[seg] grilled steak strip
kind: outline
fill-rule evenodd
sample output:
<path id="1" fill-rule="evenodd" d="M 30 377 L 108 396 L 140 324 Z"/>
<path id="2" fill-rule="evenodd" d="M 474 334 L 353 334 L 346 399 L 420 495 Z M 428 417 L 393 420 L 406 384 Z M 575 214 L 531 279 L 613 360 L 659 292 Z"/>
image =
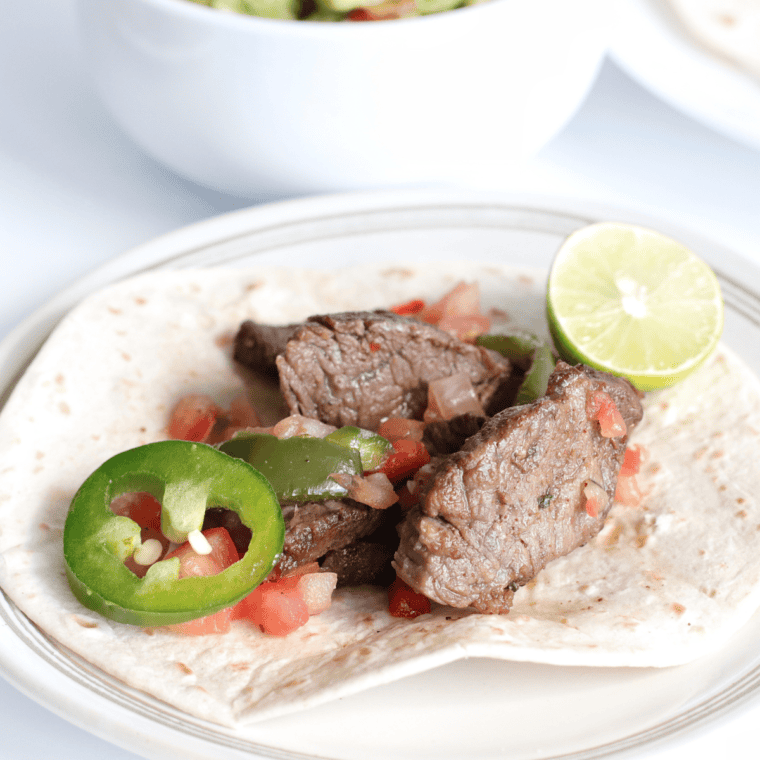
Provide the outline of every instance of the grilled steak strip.
<path id="1" fill-rule="evenodd" d="M 604 438 L 597 422 L 589 418 L 588 400 L 595 391 L 605 391 L 614 399 L 630 430 L 643 416 L 638 393 L 627 382 L 582 366 L 572 367 L 560 361 L 551 378 L 546 396 L 531 404 L 509 408 L 489 419 L 478 433 L 467 440 L 463 449 L 443 459 L 430 479 L 420 505 L 411 510 L 399 528 L 401 542 L 393 562 L 398 574 L 409 584 L 433 600 L 454 607 L 471 607 L 486 613 L 508 612 L 516 588 L 530 580 L 548 563 L 582 545 L 598 533 L 611 506 L 628 436 Z M 597 489 L 601 502 L 598 516 L 592 518 L 586 511 L 584 489 L 588 484 Z"/>
<path id="2" fill-rule="evenodd" d="M 235 337 L 233 356 L 236 361 L 251 370 L 260 374 L 277 376 L 276 357 L 283 352 L 288 341 L 295 333 L 300 325 L 275 326 L 255 323 L 250 320 L 246 320 L 241 325 Z"/>
<path id="3" fill-rule="evenodd" d="M 435 421 L 425 425 L 422 442 L 433 458 L 452 454 L 461 449 L 467 439 L 479 431 L 487 418 L 468 414 L 456 416 L 448 420 Z"/>
<path id="4" fill-rule="evenodd" d="M 281 571 L 286 572 L 306 563 L 318 560 L 332 550 L 341 549 L 377 530 L 388 517 L 383 510 L 377 510 L 349 499 L 286 505 L 282 506 L 286 529 L 282 560 L 280 564 Z"/>
<path id="5" fill-rule="evenodd" d="M 375 430 L 383 419 L 393 416 L 421 419 L 427 402 L 427 388 L 430 381 L 462 372 L 469 377 L 483 406 L 487 406 L 492 396 L 509 377 L 511 365 L 509 361 L 494 351 L 465 343 L 430 325 L 389 312 L 349 312 L 312 317 L 298 329 L 276 360 L 282 393 L 291 412 L 318 419 L 335 426 L 352 425 Z"/>

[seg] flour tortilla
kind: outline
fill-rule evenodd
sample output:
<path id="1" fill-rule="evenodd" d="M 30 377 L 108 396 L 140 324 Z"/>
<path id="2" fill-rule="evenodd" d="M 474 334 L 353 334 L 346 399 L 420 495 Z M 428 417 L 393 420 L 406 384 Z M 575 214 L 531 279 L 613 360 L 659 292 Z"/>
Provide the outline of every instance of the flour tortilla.
<path id="1" fill-rule="evenodd" d="M 694 40 L 714 53 L 733 63 L 760 80 L 760 0 L 668 0 L 685 29 Z"/>
<path id="2" fill-rule="evenodd" d="M 566 665 L 615 666 L 668 666 L 686 662 L 719 648 L 760 607 L 760 467 L 760 387 L 756 377 L 724 346 L 708 364 L 678 387 L 647 396 L 645 420 L 633 437 L 651 452 L 640 481 L 648 496 L 640 508 L 615 506 L 601 535 L 590 544 L 555 562 L 518 593 L 509 616 L 483 616 L 441 607 L 413 621 L 389 617 L 383 591 L 367 588 L 338 592 L 332 608 L 286 638 L 267 637 L 241 621 L 224 636 L 190 638 L 113 623 L 82 607 L 71 594 L 62 569 L 62 532 L 70 499 L 83 480 L 107 458 L 127 448 L 163 438 L 168 413 L 178 398 L 190 392 L 208 392 L 224 404 L 241 389 L 241 380 L 230 358 L 230 340 L 243 318 L 284 323 L 321 312 L 385 306 L 419 296 L 436 298 L 462 278 L 481 282 L 484 307 L 497 309 L 502 322 L 543 332 L 545 273 L 469 264 L 422 269 L 370 267 L 327 273 L 267 269 L 186 271 L 148 274 L 114 285 L 88 298 L 61 323 L 21 380 L 0 417 L 0 510 L 0 583 L 20 609 L 51 636 L 102 670 L 192 715 L 233 727 L 308 707 L 469 656 Z"/>

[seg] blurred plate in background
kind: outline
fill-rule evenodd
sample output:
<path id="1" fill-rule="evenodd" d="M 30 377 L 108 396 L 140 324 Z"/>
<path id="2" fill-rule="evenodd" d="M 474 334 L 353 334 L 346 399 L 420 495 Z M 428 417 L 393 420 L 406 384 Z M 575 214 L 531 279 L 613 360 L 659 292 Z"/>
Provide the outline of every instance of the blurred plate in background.
<path id="1" fill-rule="evenodd" d="M 613 27 L 610 51 L 612 58 L 632 77 L 666 102 L 721 133 L 760 150 L 760 81 L 689 36 L 665 0 L 617 0 L 617 15 Z"/>

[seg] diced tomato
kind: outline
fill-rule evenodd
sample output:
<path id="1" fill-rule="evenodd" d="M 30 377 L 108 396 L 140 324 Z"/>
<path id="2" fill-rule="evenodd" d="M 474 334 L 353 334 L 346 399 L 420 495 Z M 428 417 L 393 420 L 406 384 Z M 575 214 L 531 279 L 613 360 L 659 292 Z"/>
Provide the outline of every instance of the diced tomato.
<path id="1" fill-rule="evenodd" d="M 410 490 L 409 485 L 412 481 L 407 481 L 398 488 L 396 492 L 399 500 L 398 501 L 399 506 L 403 512 L 407 512 L 418 503 L 419 497 L 417 496 Z"/>
<path id="2" fill-rule="evenodd" d="M 415 618 L 424 614 L 430 613 L 432 608 L 430 600 L 426 597 L 413 589 L 401 579 L 397 577 L 388 589 L 389 609 L 390 614 L 395 617 L 406 618 Z"/>
<path id="3" fill-rule="evenodd" d="M 346 21 L 354 21 L 359 22 L 372 21 L 376 20 L 369 12 L 366 8 L 356 8 L 349 12 L 346 17 Z"/>
<path id="4" fill-rule="evenodd" d="M 625 506 L 629 506 L 634 507 L 639 505 L 643 497 L 638 481 L 635 475 L 630 475 L 626 476 L 620 475 L 616 484 L 615 501 Z"/>
<path id="5" fill-rule="evenodd" d="M 117 515 L 129 517 L 141 527 L 161 531 L 161 503 L 147 492 L 128 492 L 114 499 L 111 503 L 111 510 Z"/>
<path id="6" fill-rule="evenodd" d="M 211 615 L 199 618 L 183 623 L 169 625 L 165 627 L 174 633 L 187 636 L 201 636 L 213 634 L 224 634 L 229 632 L 233 618 L 233 607 L 229 607 Z"/>
<path id="7" fill-rule="evenodd" d="M 385 474 L 391 482 L 395 483 L 414 474 L 419 468 L 430 462 L 431 457 L 423 443 L 419 441 L 408 439 L 400 439 L 393 442 L 394 453 L 390 454 L 378 470 Z"/>
<path id="8" fill-rule="evenodd" d="M 426 306 L 425 301 L 420 299 L 414 299 L 404 303 L 391 307 L 391 311 L 402 316 L 409 316 L 418 314 L 424 310 Z"/>
<path id="9" fill-rule="evenodd" d="M 598 421 L 600 428 L 600 432 L 603 437 L 612 438 L 620 437 L 627 434 L 627 429 L 626 424 L 620 412 L 611 397 L 605 391 L 595 391 L 589 398 L 587 404 L 587 412 L 589 419 Z"/>
<path id="10" fill-rule="evenodd" d="M 419 315 L 422 320 L 431 324 L 438 325 L 444 317 L 456 317 L 480 315 L 480 295 L 478 283 L 468 283 L 461 281 L 440 299 L 426 308 Z"/>
<path id="11" fill-rule="evenodd" d="M 209 437 L 222 411 L 218 405 L 208 396 L 200 394 L 191 394 L 182 398 L 173 409 L 167 431 L 169 437 L 173 439 L 203 442 Z"/>
<path id="12" fill-rule="evenodd" d="M 284 636 L 304 625 L 309 619 L 308 607 L 298 587 L 299 576 L 290 578 L 286 577 L 276 582 L 264 582 L 253 591 L 234 608 L 234 619 L 247 619 L 259 628 L 263 632 L 271 635 Z"/>
<path id="13" fill-rule="evenodd" d="M 597 482 L 590 480 L 583 482 L 582 490 L 585 501 L 584 505 L 587 513 L 591 518 L 596 518 L 603 507 L 607 506 L 609 500 L 606 491 Z"/>
<path id="14" fill-rule="evenodd" d="M 442 330 L 465 342 L 474 343 L 476 338 L 488 332 L 491 326 L 491 320 L 487 317 L 481 314 L 472 314 L 470 315 L 445 315 L 437 322 L 437 327 Z"/>
<path id="15" fill-rule="evenodd" d="M 391 417 L 381 423 L 377 431 L 379 435 L 385 438 L 391 442 L 402 439 L 410 439 L 421 442 L 424 434 L 425 422 L 406 418 Z"/>
<path id="16" fill-rule="evenodd" d="M 212 551 L 205 555 L 197 554 L 187 542 L 165 556 L 167 559 L 177 556 L 180 560 L 179 578 L 192 577 L 203 577 L 217 574 L 239 560 L 239 556 L 234 544 L 225 528 L 215 528 L 202 532 L 211 545 Z M 213 614 L 184 623 L 169 625 L 167 629 L 182 635 L 203 635 L 215 633 L 226 633 L 230 629 L 234 608 L 230 607 Z"/>
<path id="17" fill-rule="evenodd" d="M 619 475 L 622 477 L 626 477 L 633 476 L 639 473 L 642 461 L 643 450 L 639 445 L 628 446 L 625 452 L 624 458 Z"/>

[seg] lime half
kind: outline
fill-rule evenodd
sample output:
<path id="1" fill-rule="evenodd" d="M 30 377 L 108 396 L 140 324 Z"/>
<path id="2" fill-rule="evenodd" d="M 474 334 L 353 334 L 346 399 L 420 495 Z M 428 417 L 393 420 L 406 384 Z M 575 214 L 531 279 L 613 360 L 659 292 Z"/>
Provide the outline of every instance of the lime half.
<path id="1" fill-rule="evenodd" d="M 599 223 L 583 228 L 570 235 L 558 251 L 549 274 L 547 297 L 548 320 L 558 353 L 569 363 L 581 362 L 602 370 L 626 377 L 640 390 L 651 390 L 666 387 L 678 382 L 702 363 L 715 349 L 723 330 L 723 302 L 718 281 L 710 267 L 683 245 L 655 231 L 622 223 Z"/>

